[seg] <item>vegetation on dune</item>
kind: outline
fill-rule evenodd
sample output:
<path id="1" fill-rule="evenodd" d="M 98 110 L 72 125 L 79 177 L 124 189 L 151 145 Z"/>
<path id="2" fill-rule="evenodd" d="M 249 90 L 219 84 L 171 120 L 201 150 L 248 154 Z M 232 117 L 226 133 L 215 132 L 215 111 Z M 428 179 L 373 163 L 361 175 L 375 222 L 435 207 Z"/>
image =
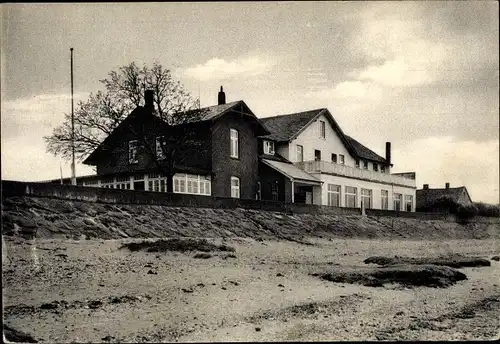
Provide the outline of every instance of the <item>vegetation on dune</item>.
<path id="1" fill-rule="evenodd" d="M 491 266 L 491 262 L 486 259 L 474 257 L 464 257 L 460 256 L 431 258 L 423 257 L 396 257 L 373 256 L 364 260 L 364 264 L 371 264 L 371 263 L 385 266 L 402 264 L 425 265 L 429 265 L 446 266 L 454 268 L 469 267 Z"/>
<path id="2" fill-rule="evenodd" d="M 205 239 L 194 239 L 188 238 L 186 239 L 175 238 L 167 240 L 163 239 L 155 241 L 145 241 L 128 243 L 121 246 L 121 248 L 126 248 L 133 252 L 136 251 L 159 252 L 175 251 L 180 252 L 192 251 L 211 252 L 215 251 L 230 252 L 234 252 L 235 248 L 225 245 L 217 245 L 210 243 Z"/>

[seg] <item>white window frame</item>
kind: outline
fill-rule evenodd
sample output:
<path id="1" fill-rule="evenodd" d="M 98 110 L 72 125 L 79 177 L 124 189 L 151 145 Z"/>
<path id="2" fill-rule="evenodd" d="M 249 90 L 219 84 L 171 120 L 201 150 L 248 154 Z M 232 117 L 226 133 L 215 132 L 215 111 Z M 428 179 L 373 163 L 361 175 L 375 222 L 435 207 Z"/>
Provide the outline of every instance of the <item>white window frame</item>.
<path id="1" fill-rule="evenodd" d="M 401 211 L 402 201 L 403 201 L 401 193 L 394 193 L 393 198 L 393 206 L 394 211 Z M 396 204 L 399 204 L 399 207 L 396 207 Z"/>
<path id="2" fill-rule="evenodd" d="M 240 178 L 233 176 L 231 176 L 231 197 L 234 198 L 240 198 Z M 238 185 L 233 185 L 233 184 L 237 184 Z"/>
<path id="3" fill-rule="evenodd" d="M 343 154 L 339 154 L 339 163 L 341 164 L 345 164 L 345 156 Z"/>
<path id="4" fill-rule="evenodd" d="M 407 209 L 408 204 L 410 204 L 410 213 L 413 209 L 413 196 L 411 195 L 404 195 L 404 205 L 405 205 L 403 210 L 405 211 L 409 211 Z"/>
<path id="5" fill-rule="evenodd" d="M 275 146 L 273 141 L 264 140 L 264 154 L 273 155 L 275 154 Z"/>
<path id="6" fill-rule="evenodd" d="M 239 134 L 237 130 L 232 128 L 230 130 L 230 156 L 233 158 L 239 158 Z"/>
<path id="7" fill-rule="evenodd" d="M 327 186 L 328 202 L 328 206 L 339 207 L 341 206 L 341 185 L 329 184 Z M 335 203 L 334 200 L 336 195 L 337 197 L 337 204 L 333 204 Z"/>
<path id="8" fill-rule="evenodd" d="M 347 186 L 345 186 L 345 207 L 356 208 L 357 208 L 357 187 Z M 354 207 L 351 207 L 349 206 L 348 197 L 351 197 L 349 196 L 354 196 Z M 348 191 L 348 188 L 350 188 L 354 189 L 354 193 Z"/>
<path id="9" fill-rule="evenodd" d="M 181 173 L 176 173 L 173 177 L 173 192 L 176 193 L 189 194 L 202 195 L 211 196 L 211 176 L 196 175 Z"/>
<path id="10" fill-rule="evenodd" d="M 384 210 L 388 210 L 389 202 L 388 203 L 389 197 L 389 191 L 387 190 L 381 190 L 381 209 Z"/>
<path id="11" fill-rule="evenodd" d="M 137 164 L 138 162 L 137 151 L 138 153 L 138 140 L 130 140 L 128 143 L 128 158 L 129 164 Z"/>
<path id="12" fill-rule="evenodd" d="M 336 153 L 332 153 L 332 163 L 337 163 L 338 161 L 338 155 Z"/>
<path id="13" fill-rule="evenodd" d="M 323 139 L 326 139 L 326 122 L 322 120 L 319 120 L 319 137 Z"/>
<path id="14" fill-rule="evenodd" d="M 304 161 L 303 152 L 303 146 L 301 145 L 296 145 L 297 153 L 296 151 L 297 155 L 297 162 L 302 162 Z M 299 153 L 300 150 L 300 155 Z"/>
<path id="15" fill-rule="evenodd" d="M 165 159 L 165 156 L 162 145 L 162 141 L 164 141 L 164 136 L 157 136 L 155 141 L 156 145 L 156 156 L 158 160 L 162 160 Z"/>
<path id="16" fill-rule="evenodd" d="M 366 189 L 362 188 L 361 191 L 361 201 L 364 206 L 365 209 L 371 209 L 373 206 L 373 191 L 370 189 Z M 367 200 L 368 200 L 368 205 L 364 202 Z"/>

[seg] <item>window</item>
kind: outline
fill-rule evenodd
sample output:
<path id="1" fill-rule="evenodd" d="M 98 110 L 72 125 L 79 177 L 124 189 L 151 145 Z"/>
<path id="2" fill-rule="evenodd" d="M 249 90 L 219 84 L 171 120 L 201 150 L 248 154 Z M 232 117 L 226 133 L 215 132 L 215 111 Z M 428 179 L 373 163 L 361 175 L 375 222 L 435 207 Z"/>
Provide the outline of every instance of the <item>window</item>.
<path id="1" fill-rule="evenodd" d="M 363 167 L 364 169 L 368 169 L 368 161 L 363 161 Z"/>
<path id="2" fill-rule="evenodd" d="M 278 201 L 279 199 L 279 186 L 278 181 L 274 181 L 276 182 L 273 182 L 271 188 L 272 196 L 272 200 L 274 201 Z"/>
<path id="3" fill-rule="evenodd" d="M 320 138 L 325 138 L 326 136 L 326 129 L 325 122 L 320 120 L 319 122 Z"/>
<path id="4" fill-rule="evenodd" d="M 237 177 L 232 176 L 231 179 L 231 197 L 234 198 L 240 198 L 240 179 Z"/>
<path id="5" fill-rule="evenodd" d="M 381 190 L 381 209 L 388 210 L 388 190 Z"/>
<path id="6" fill-rule="evenodd" d="M 129 141 L 129 164 L 133 164 L 138 163 L 137 154 L 138 141 L 136 140 L 133 140 Z"/>
<path id="7" fill-rule="evenodd" d="M 384 173 L 386 172 L 386 168 L 383 164 L 381 167 L 381 172 Z"/>
<path id="8" fill-rule="evenodd" d="M 363 205 L 365 209 L 371 209 L 372 207 L 372 190 L 368 189 L 361 189 L 361 203 L 363 208 Z"/>
<path id="9" fill-rule="evenodd" d="M 360 166 L 360 161 L 361 160 L 357 159 L 355 161 L 355 167 L 359 168 Z"/>
<path id="10" fill-rule="evenodd" d="M 377 163 L 373 163 L 373 169 L 374 171 L 378 171 L 378 164 Z"/>
<path id="11" fill-rule="evenodd" d="M 303 162 L 303 146 L 301 145 L 297 145 L 297 161 L 299 162 Z"/>
<path id="12" fill-rule="evenodd" d="M 274 155 L 275 152 L 274 147 L 274 142 L 270 141 L 264 140 L 264 152 L 265 154 Z"/>
<path id="13" fill-rule="evenodd" d="M 405 210 L 409 212 L 411 212 L 413 208 L 413 196 L 411 195 L 405 195 Z"/>
<path id="14" fill-rule="evenodd" d="M 238 131 L 234 129 L 230 129 L 230 156 L 233 158 L 238 158 L 239 156 L 239 148 L 238 135 Z"/>
<path id="15" fill-rule="evenodd" d="M 192 194 L 211 195 L 211 177 L 209 176 L 194 175 L 186 174 L 182 174 L 176 173 L 173 178 L 173 187 L 174 193 L 187 193 Z M 165 187 L 166 189 L 166 182 Z"/>
<path id="16" fill-rule="evenodd" d="M 158 136 L 160 137 L 156 137 L 156 155 L 158 160 L 166 159 L 165 158 L 165 156 L 163 148 L 164 142 L 164 136 Z"/>
<path id="17" fill-rule="evenodd" d="M 346 207 L 355 208 L 357 203 L 357 189 L 356 187 L 352 187 L 346 186 L 345 189 L 345 205 Z"/>
<path id="18" fill-rule="evenodd" d="M 315 156 L 315 161 L 321 161 L 321 151 L 319 150 L 315 150 L 314 154 Z"/>
<path id="19" fill-rule="evenodd" d="M 329 206 L 340 207 L 341 187 L 340 185 L 328 184 L 328 204 Z"/>
<path id="20" fill-rule="evenodd" d="M 337 163 L 337 154 L 332 153 L 331 160 L 332 158 L 332 163 Z"/>
<path id="21" fill-rule="evenodd" d="M 394 210 L 396 211 L 400 211 L 401 209 L 402 194 L 396 193 L 394 195 Z"/>
<path id="22" fill-rule="evenodd" d="M 344 164 L 345 163 L 345 159 L 344 155 L 340 154 L 339 155 L 339 162 L 340 164 Z"/>

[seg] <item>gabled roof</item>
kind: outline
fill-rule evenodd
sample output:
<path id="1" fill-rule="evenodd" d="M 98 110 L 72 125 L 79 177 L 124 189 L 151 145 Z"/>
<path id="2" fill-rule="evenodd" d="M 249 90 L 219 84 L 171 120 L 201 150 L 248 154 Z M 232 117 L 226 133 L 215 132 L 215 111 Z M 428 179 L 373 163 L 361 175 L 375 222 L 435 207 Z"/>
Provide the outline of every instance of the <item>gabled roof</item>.
<path id="1" fill-rule="evenodd" d="M 460 187 L 452 188 L 424 189 L 416 190 L 416 208 L 424 208 L 432 206 L 435 201 L 442 197 L 448 197 L 457 202 L 459 201 L 460 197 L 465 190 L 465 193 L 471 202 L 470 196 L 465 186 Z"/>
<path id="2" fill-rule="evenodd" d="M 234 111 L 240 114 L 247 115 L 254 121 L 256 122 L 260 129 L 260 133 L 268 134 L 269 132 L 263 124 L 242 100 L 203 108 L 191 111 L 200 111 L 201 115 L 200 119 L 191 123 L 197 122 L 214 121 L 220 118 L 229 112 Z M 136 119 L 146 115 L 146 107 L 139 106 L 133 110 L 104 140 L 83 162 L 85 164 L 92 164 L 103 149 L 103 148 L 109 141 L 112 136 L 116 135 L 117 132 L 121 131 L 125 124 Z M 153 116 L 157 121 L 162 121 L 159 117 Z M 150 117 L 151 113 L 149 113 Z"/>
<path id="3" fill-rule="evenodd" d="M 288 142 L 294 139 L 314 121 L 321 115 L 325 115 L 329 120 L 333 128 L 337 133 L 347 149 L 353 157 L 356 157 L 377 162 L 386 163 L 386 159 L 380 156 L 351 137 L 345 135 L 329 111 L 325 108 L 302 112 L 263 118 L 261 120 L 272 134 L 261 137 L 266 139 L 273 140 L 277 142 Z"/>
<path id="4" fill-rule="evenodd" d="M 272 117 L 262 118 L 260 119 L 272 134 L 263 137 L 279 142 L 284 142 L 292 140 L 304 128 L 325 109 L 316 109 L 313 110 L 297 113 L 281 115 Z"/>
<path id="5" fill-rule="evenodd" d="M 346 135 L 347 140 L 348 140 L 355 151 L 357 156 L 360 158 L 377 162 L 386 163 L 386 159 L 380 156 L 356 140 L 351 137 Z"/>

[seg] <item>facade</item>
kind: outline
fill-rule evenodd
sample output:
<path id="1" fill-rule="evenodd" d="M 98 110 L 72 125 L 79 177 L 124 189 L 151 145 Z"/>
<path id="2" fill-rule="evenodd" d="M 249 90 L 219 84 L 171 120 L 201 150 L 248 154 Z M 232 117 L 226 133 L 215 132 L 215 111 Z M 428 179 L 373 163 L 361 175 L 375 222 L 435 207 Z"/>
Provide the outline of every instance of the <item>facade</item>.
<path id="1" fill-rule="evenodd" d="M 415 211 L 415 173 L 391 174 L 392 163 L 390 142 L 386 142 L 386 157 L 381 157 L 343 132 L 327 109 L 319 109 L 298 113 L 258 119 L 243 101 L 227 103 L 221 86 L 218 105 L 201 109 L 201 117 L 195 121 L 181 126 L 169 127 L 153 114 L 152 92 L 146 90 L 145 105 L 137 107 L 101 144 L 83 163 L 96 166 L 97 175 L 78 178 L 78 184 L 90 186 L 163 192 L 167 192 L 167 179 L 162 168 L 162 143 L 165 138 L 188 133 L 197 139 L 198 147 L 176 162 L 173 177 L 173 192 L 220 197 L 232 197 L 355 208 L 367 208 L 408 211 Z M 147 141 L 151 143 L 152 151 L 145 149 Z M 144 143 L 137 137 L 145 137 Z"/>
<path id="2" fill-rule="evenodd" d="M 447 210 L 445 209 L 435 208 L 435 202 L 440 199 L 446 197 L 454 201 L 455 203 L 465 205 L 471 205 L 472 201 L 468 192 L 465 186 L 451 188 L 450 183 L 446 183 L 444 188 L 435 188 L 433 189 L 429 188 L 429 184 L 424 184 L 422 189 L 416 190 L 416 211 L 425 211 L 430 212 Z"/>
<path id="3" fill-rule="evenodd" d="M 354 139 L 344 134 L 327 108 L 304 112 L 261 119 L 271 133 L 260 138 L 264 141 L 272 141 L 277 154 L 287 159 L 297 167 L 320 181 L 320 184 L 305 186 L 300 183 L 296 183 L 291 187 L 296 201 L 304 201 L 303 193 L 305 189 L 306 197 L 305 202 L 314 204 L 340 207 L 384 209 L 390 210 L 415 211 L 415 195 L 416 185 L 414 172 L 408 173 L 391 174 L 391 144 L 386 142 L 386 158 L 381 157 Z"/>

